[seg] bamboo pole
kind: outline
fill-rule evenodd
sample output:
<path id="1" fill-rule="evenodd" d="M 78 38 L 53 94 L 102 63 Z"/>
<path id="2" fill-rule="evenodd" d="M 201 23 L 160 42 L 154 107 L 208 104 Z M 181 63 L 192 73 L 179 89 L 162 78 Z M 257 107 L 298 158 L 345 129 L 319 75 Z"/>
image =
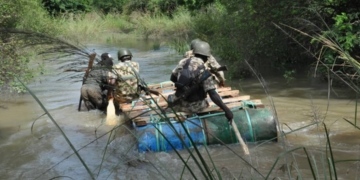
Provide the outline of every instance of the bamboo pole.
<path id="1" fill-rule="evenodd" d="M 250 154 L 247 146 L 243 140 L 240 133 L 234 120 L 233 119 L 231 124 L 233 128 L 237 138 L 240 143 L 240 145 L 241 145 L 243 149 L 245 154 L 248 155 Z"/>

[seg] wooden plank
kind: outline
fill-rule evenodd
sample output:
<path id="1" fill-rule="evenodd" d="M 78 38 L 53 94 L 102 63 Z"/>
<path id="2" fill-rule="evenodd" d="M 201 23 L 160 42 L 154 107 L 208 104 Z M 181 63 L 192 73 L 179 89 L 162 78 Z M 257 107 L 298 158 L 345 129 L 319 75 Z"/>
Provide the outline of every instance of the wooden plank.
<path id="1" fill-rule="evenodd" d="M 220 93 L 218 92 L 230 91 L 233 89 L 230 87 L 223 87 L 221 88 L 217 88 L 217 92 Z"/>
<path id="2" fill-rule="evenodd" d="M 124 107 L 122 106 L 121 108 L 123 112 L 133 111 L 142 110 L 150 108 L 155 108 L 159 106 L 163 107 L 166 106 L 167 106 L 167 102 L 165 101 L 161 102 L 160 102 L 156 104 L 146 104 L 133 107 L 131 105 L 126 107 Z"/>
<path id="3" fill-rule="evenodd" d="M 156 88 L 165 87 L 174 86 L 174 83 L 170 81 L 167 82 L 154 84 L 150 84 L 149 83 L 148 88 Z"/>
<path id="4" fill-rule="evenodd" d="M 165 101 L 161 102 L 156 103 L 159 105 L 154 104 L 150 104 L 146 105 L 146 104 L 140 106 L 132 107 L 130 103 L 127 107 L 122 106 L 122 111 L 126 112 L 131 111 L 142 110 L 150 108 L 154 108 L 159 107 L 157 106 L 163 107 L 167 106 L 167 102 Z M 227 104 L 230 103 L 237 102 L 245 100 L 250 100 L 250 96 L 248 95 L 243 95 L 245 96 L 240 96 L 231 98 L 223 99 L 223 102 Z M 217 105 L 213 102 L 209 102 L 210 106 L 215 106 Z M 254 103 L 256 105 L 260 103 Z"/>
<path id="5" fill-rule="evenodd" d="M 165 87 L 161 88 L 159 87 L 151 88 L 149 89 L 155 90 L 161 92 L 173 90 L 175 93 L 176 87 L 174 86 L 168 86 L 170 87 Z M 229 91 L 233 88 L 229 87 L 224 87 L 220 88 L 217 88 L 217 92 Z"/>
<path id="6" fill-rule="evenodd" d="M 240 91 L 239 93 L 239 90 L 232 90 L 228 91 L 220 92 L 218 94 L 221 96 L 230 96 L 234 97 L 239 95 Z"/>
<path id="7" fill-rule="evenodd" d="M 169 118 L 173 118 L 178 117 L 175 115 L 178 115 L 180 117 L 187 116 L 185 115 L 190 115 L 190 114 L 183 112 L 178 112 L 175 114 L 176 113 L 171 113 L 167 114 L 168 119 Z M 145 116 L 147 117 L 139 117 L 134 119 L 135 123 L 137 121 L 144 121 L 149 122 L 150 120 L 150 116 Z M 157 114 L 156 116 L 152 116 L 155 118 L 160 118 Z"/>
<path id="8" fill-rule="evenodd" d="M 161 115 L 161 111 L 157 110 L 151 110 L 143 111 L 139 110 L 137 111 L 132 111 L 126 112 L 126 114 L 129 118 L 133 118 L 140 115 L 144 116 L 147 115 L 160 113 Z"/>
<path id="9" fill-rule="evenodd" d="M 218 94 L 223 97 L 224 96 L 230 96 L 234 97 L 239 96 L 239 90 L 229 90 L 231 91 L 227 91 L 219 92 Z M 148 95 L 144 97 L 147 99 L 151 98 L 151 97 L 160 102 L 161 101 L 165 100 L 164 99 L 162 96 L 158 96 L 152 95 L 153 96 Z M 173 92 L 168 92 L 166 93 L 162 93 L 162 94 L 166 99 L 168 95 L 173 94 L 175 93 Z M 209 98 L 209 96 L 206 97 Z"/>
<path id="10" fill-rule="evenodd" d="M 220 107 L 216 106 L 212 107 L 208 107 L 203 110 L 200 112 L 198 113 L 203 113 L 208 112 L 221 110 L 222 111 Z M 237 102 L 233 103 L 227 104 L 228 108 L 233 109 L 231 108 L 240 107 L 238 108 L 242 107 L 242 102 Z M 138 117 L 133 120 L 135 121 L 149 121 L 149 117 Z M 177 113 L 179 116 L 186 115 L 190 115 L 189 113 L 181 112 L 177 112 Z M 175 117 L 177 116 L 173 113 L 169 113 L 168 115 L 167 113 L 167 117 Z M 156 111 L 150 111 L 146 114 L 149 114 L 156 113 Z M 153 116 L 159 118 L 159 116 L 157 115 Z M 134 117 L 134 113 L 133 116 L 131 117 Z"/>
<path id="11" fill-rule="evenodd" d="M 158 102 L 156 106 L 156 104 L 146 104 L 138 105 L 134 107 L 131 106 L 131 104 L 122 105 L 121 107 L 123 112 L 135 111 L 148 109 L 151 108 L 157 108 L 158 106 L 162 107 L 166 107 L 168 105 L 166 101 L 161 101 L 163 102 Z M 250 101 L 253 103 L 254 103 L 255 107 L 260 108 L 266 107 L 262 104 L 261 100 L 250 100 L 250 96 L 248 95 L 242 95 L 244 96 L 240 96 L 223 99 L 223 102 L 226 104 L 237 102 L 240 102 L 245 100 Z M 215 106 L 217 105 L 213 102 L 209 102 L 210 106 Z"/>
<path id="12" fill-rule="evenodd" d="M 241 101 L 246 100 L 250 100 L 250 95 L 242 95 L 244 96 L 240 96 L 228 98 L 222 100 L 225 104 L 228 103 Z M 213 102 L 208 103 L 211 105 L 209 106 L 212 106 L 216 104 Z"/>
<path id="13" fill-rule="evenodd" d="M 148 117 L 138 117 L 133 120 L 138 126 L 145 125 L 150 121 L 150 116 L 146 116 Z M 190 113 L 180 112 L 175 113 L 177 114 L 172 113 L 168 113 L 166 117 L 173 118 L 177 117 L 176 114 L 181 118 L 183 118 L 183 119 L 180 120 L 185 120 L 183 117 L 188 115 L 192 115 Z M 213 112 L 223 112 L 223 110 L 217 106 L 215 105 L 216 106 L 209 107 L 198 113 Z M 239 107 L 239 108 L 244 106 L 242 102 L 234 102 L 227 104 L 228 108 L 230 108 L 230 109 Z M 251 100 L 257 108 L 261 108 L 265 107 L 259 99 L 255 99 L 257 100 Z M 150 111 L 146 114 L 153 114 L 153 117 L 158 118 L 160 117 L 158 115 L 154 115 L 154 113 L 159 112 L 161 111 Z M 233 98 L 235 99 L 239 98 L 237 97 L 238 98 Z M 240 97 L 239 99 L 241 99 Z"/>

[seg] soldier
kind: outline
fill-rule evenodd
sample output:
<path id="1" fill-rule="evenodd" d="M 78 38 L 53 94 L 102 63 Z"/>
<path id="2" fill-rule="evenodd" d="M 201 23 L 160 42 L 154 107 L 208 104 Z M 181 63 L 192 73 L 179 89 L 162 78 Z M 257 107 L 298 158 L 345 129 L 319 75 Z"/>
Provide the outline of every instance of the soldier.
<path id="1" fill-rule="evenodd" d="M 111 72 L 111 68 L 113 64 L 111 56 L 107 53 L 103 53 L 101 56 L 101 60 L 98 64 L 98 66 L 92 68 L 92 69 L 89 73 L 87 78 L 85 79 L 81 88 L 81 94 L 82 98 L 84 101 L 84 103 L 88 110 L 98 109 L 101 110 L 105 110 L 107 106 L 108 103 L 106 90 L 108 89 L 108 73 Z"/>
<path id="2" fill-rule="evenodd" d="M 194 56 L 193 52 L 194 46 L 197 42 L 201 42 L 201 40 L 197 38 L 197 39 L 192 40 L 190 44 L 190 50 L 188 51 L 184 54 L 184 58 L 189 58 Z"/>
<path id="3" fill-rule="evenodd" d="M 213 74 L 213 77 L 216 82 L 217 82 L 220 87 L 224 87 L 225 85 L 225 80 L 224 73 L 221 71 L 216 74 Z M 200 42 L 204 42 L 199 39 L 195 39 L 191 41 L 190 46 L 190 50 L 188 51 L 184 54 L 184 58 L 190 58 L 194 56 L 193 50 L 196 43 Z M 207 62 L 205 62 L 209 65 L 206 65 L 212 69 L 216 69 L 220 67 L 221 66 L 217 61 L 211 54 Z"/>
<path id="4" fill-rule="evenodd" d="M 177 66 L 173 71 L 171 75 L 170 80 L 174 82 L 177 87 L 176 94 L 168 96 L 168 102 L 173 105 L 174 110 L 178 111 L 194 113 L 199 113 L 204 109 L 209 106 L 209 104 L 206 99 L 206 94 L 208 94 L 213 102 L 221 108 L 225 113 L 226 118 L 228 119 L 230 123 L 233 118 L 233 114 L 229 108 L 224 104 L 219 95 L 215 90 L 216 89 L 215 84 L 213 78 L 209 77 L 203 81 L 194 89 L 191 87 L 187 87 L 181 86 L 187 83 L 184 77 L 187 74 L 193 74 L 193 77 L 200 79 L 202 74 L 205 72 L 205 69 L 209 69 L 207 62 L 211 54 L 210 47 L 208 43 L 204 42 L 199 42 L 194 45 L 193 52 L 194 56 L 190 58 L 186 58 L 181 60 Z M 181 95 L 190 89 L 191 89 L 191 93 L 187 92 L 189 96 L 185 98 L 181 98 Z M 192 73 L 185 73 L 183 72 L 188 70 Z"/>
<path id="5" fill-rule="evenodd" d="M 118 52 L 118 60 L 121 61 L 113 66 L 113 71 L 111 77 L 111 84 L 115 85 L 114 96 L 114 104 L 118 115 L 118 110 L 121 108 L 119 103 L 129 103 L 136 99 L 138 99 L 140 95 L 140 89 L 138 85 L 139 83 L 139 63 L 132 61 L 132 53 L 127 49 L 121 48 Z"/>

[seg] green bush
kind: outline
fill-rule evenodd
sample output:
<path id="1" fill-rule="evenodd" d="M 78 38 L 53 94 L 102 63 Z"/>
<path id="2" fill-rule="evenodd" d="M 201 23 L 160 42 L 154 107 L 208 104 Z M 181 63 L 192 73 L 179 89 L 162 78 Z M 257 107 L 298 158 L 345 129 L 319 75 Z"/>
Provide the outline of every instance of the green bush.
<path id="1" fill-rule="evenodd" d="M 73 13 L 86 12 L 90 11 L 91 7 L 92 0 L 42 0 L 44 6 L 48 12 L 52 15 L 58 15 L 61 13 L 68 12 Z"/>
<path id="2" fill-rule="evenodd" d="M 41 0 L 0 0 L 0 28 L 22 29 L 28 31 L 44 33 L 54 35 L 58 34 L 59 31 L 55 25 L 55 23 L 48 15 L 45 9 L 42 7 Z M 8 92 L 8 91 L 21 93 L 25 90 L 23 86 L 17 82 L 15 77 L 17 77 L 22 81 L 26 83 L 30 81 L 34 76 L 33 69 L 29 68 L 30 56 L 27 52 L 23 50 L 23 42 L 20 40 L 12 37 L 4 31 L 0 31 L 0 68 L 1 72 L 0 83 L 0 87 L 3 92 Z"/>
<path id="3" fill-rule="evenodd" d="M 119 12 L 119 13 L 123 12 L 123 8 L 130 0 L 97 0 L 98 1 L 94 0 L 92 6 L 98 10 L 99 10 L 106 14 L 110 12 Z"/>
<path id="4" fill-rule="evenodd" d="M 0 9 L 1 7 L 0 16 L 0 27 L 5 28 L 12 28 L 23 29 L 38 32 L 43 32 L 52 34 L 56 34 L 58 32 L 56 28 L 55 23 L 48 15 L 46 11 L 43 7 L 40 0 L 14 0 L 10 1 L 6 0 L 0 0 Z"/>
<path id="5" fill-rule="evenodd" d="M 206 10 L 198 12 L 198 16 L 195 20 L 195 30 L 201 38 L 209 41 L 216 55 L 229 62 L 238 64 L 233 66 L 232 72 L 238 72 L 232 75 L 236 77 L 246 76 L 250 74 L 246 66 L 241 62 L 245 59 L 249 61 L 256 69 L 260 69 L 264 67 L 271 67 L 276 70 L 278 69 L 284 72 L 290 71 L 298 65 L 305 65 L 314 60 L 304 54 L 300 57 L 299 52 L 304 51 L 301 47 L 296 44 L 290 37 L 286 35 L 273 24 L 281 23 L 298 26 L 300 22 L 295 18 L 302 15 L 298 7 L 303 6 L 300 0 L 293 1 L 279 0 L 218 0 L 215 4 L 208 6 Z"/>
<path id="6" fill-rule="evenodd" d="M 21 93 L 26 91 L 24 87 L 15 79 L 19 78 L 22 82 L 27 83 L 32 80 L 34 76 L 34 72 L 29 67 L 29 54 L 19 49 L 19 45 L 21 42 L 16 41 L 6 42 L 6 43 L 2 42 L 2 46 L 0 46 L 0 70 L 1 74 L 0 79 L 0 88 L 1 92 L 12 92 Z"/>

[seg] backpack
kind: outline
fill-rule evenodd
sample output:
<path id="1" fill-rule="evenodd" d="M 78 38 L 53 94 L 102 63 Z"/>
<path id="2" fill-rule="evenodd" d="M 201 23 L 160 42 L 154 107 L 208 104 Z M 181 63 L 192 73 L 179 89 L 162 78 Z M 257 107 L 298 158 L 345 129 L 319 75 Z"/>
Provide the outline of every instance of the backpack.
<path id="1" fill-rule="evenodd" d="M 187 60 L 185 65 L 183 66 L 183 70 L 182 70 L 177 82 L 175 84 L 176 90 L 175 94 L 178 98 L 179 97 L 189 89 L 192 89 L 188 96 L 184 98 L 185 101 L 192 102 L 205 99 L 206 98 L 206 94 L 203 87 L 201 82 L 198 82 L 200 77 L 200 70 L 204 68 L 205 68 L 204 65 L 199 66 L 196 70 L 192 71 L 189 69 L 189 65 L 191 60 L 191 58 Z"/>

